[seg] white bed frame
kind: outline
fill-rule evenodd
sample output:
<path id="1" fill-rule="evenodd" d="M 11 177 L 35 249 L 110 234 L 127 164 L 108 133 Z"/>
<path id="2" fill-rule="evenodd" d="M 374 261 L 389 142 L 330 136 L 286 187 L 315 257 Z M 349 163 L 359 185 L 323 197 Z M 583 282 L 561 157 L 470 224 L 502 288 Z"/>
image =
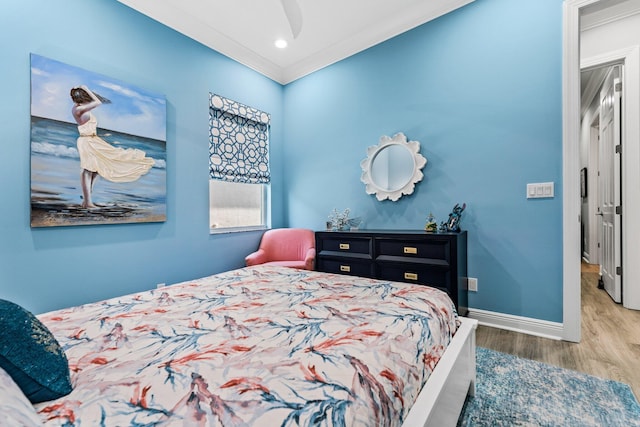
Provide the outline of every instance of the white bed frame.
<path id="1" fill-rule="evenodd" d="M 475 334 L 478 324 L 477 320 L 459 317 L 461 324 L 449 345 L 422 389 L 401 427 L 455 427 L 467 395 L 474 396 L 476 379 L 476 349 Z"/>

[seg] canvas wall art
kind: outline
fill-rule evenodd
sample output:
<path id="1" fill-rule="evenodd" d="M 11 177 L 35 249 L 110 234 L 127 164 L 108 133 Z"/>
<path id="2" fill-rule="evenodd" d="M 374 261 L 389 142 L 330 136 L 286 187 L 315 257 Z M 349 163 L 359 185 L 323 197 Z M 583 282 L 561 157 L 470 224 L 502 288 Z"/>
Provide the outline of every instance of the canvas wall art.
<path id="1" fill-rule="evenodd" d="M 31 53 L 31 227 L 40 227 L 150 222 L 166 221 L 166 100 L 164 96 L 118 80 Z"/>

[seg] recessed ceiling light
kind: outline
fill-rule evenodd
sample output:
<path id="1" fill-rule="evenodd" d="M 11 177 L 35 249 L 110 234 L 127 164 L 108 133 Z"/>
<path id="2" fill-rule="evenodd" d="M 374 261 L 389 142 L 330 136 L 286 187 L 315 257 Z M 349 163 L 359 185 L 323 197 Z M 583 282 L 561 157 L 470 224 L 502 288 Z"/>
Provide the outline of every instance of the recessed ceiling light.
<path id="1" fill-rule="evenodd" d="M 286 48 L 288 44 L 286 40 L 282 39 L 277 39 L 275 42 L 275 46 L 278 48 L 282 49 Z"/>

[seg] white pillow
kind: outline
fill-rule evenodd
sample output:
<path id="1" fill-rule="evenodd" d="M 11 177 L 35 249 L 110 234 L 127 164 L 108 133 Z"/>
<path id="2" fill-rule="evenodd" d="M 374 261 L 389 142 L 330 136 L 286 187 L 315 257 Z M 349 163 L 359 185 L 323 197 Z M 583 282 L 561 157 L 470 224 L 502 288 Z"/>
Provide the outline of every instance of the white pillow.
<path id="1" fill-rule="evenodd" d="M 12 426 L 23 426 L 28 427 L 35 426 L 40 427 L 44 424 L 41 419 L 30 402 L 13 380 L 4 370 L 0 368 L 0 417 L 2 418 L 1 425 Z"/>

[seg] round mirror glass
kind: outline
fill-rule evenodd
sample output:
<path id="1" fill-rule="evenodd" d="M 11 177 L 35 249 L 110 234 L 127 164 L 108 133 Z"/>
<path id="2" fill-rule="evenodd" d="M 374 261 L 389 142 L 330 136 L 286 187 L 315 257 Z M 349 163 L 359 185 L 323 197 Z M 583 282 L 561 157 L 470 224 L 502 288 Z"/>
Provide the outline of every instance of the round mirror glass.
<path id="1" fill-rule="evenodd" d="M 371 178 L 374 184 L 381 189 L 387 191 L 396 191 L 403 188 L 413 176 L 415 166 L 413 156 L 409 149 L 401 145 L 388 145 L 380 150 L 371 162 Z"/>

